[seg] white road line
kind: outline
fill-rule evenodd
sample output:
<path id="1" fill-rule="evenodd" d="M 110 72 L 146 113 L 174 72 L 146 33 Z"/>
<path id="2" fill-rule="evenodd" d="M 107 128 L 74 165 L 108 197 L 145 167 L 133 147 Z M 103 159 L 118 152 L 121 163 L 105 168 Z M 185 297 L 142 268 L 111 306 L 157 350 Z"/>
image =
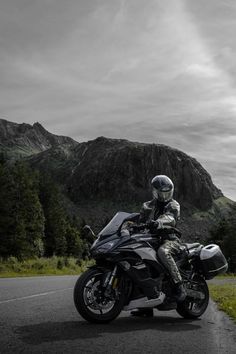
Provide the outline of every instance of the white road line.
<path id="1" fill-rule="evenodd" d="M 0 305 L 1 304 L 17 301 L 33 298 L 43 296 L 45 296 L 56 293 L 56 292 L 60 292 L 70 290 L 74 288 L 67 288 L 65 289 L 61 289 L 53 291 L 51 291 L 43 293 L 35 294 L 27 296 L 16 298 L 0 301 Z"/>

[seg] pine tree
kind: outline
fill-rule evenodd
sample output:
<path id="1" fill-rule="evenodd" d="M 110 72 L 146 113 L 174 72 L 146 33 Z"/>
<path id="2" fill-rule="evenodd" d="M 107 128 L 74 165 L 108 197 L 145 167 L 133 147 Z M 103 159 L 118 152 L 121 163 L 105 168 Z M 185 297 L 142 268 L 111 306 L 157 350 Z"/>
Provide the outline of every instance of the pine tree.
<path id="1" fill-rule="evenodd" d="M 5 257 L 16 254 L 16 247 L 15 232 L 16 228 L 15 217 L 15 203 L 14 201 L 16 193 L 15 183 L 13 177 L 8 168 L 4 165 L 0 163 L 0 256 Z"/>
<path id="2" fill-rule="evenodd" d="M 43 251 L 42 246 L 42 239 L 44 235 L 44 217 L 42 208 L 38 196 L 37 185 L 38 181 L 36 175 L 25 164 L 17 162 L 12 168 L 6 165 L 1 165 L 0 176 L 0 233 L 1 244 L 0 253 L 3 256 L 14 256 L 18 258 L 27 258 L 36 255 L 41 255 Z"/>
<path id="3" fill-rule="evenodd" d="M 16 216 L 18 220 L 18 238 L 22 243 L 22 247 L 18 247 L 21 249 L 21 255 L 24 257 L 29 257 L 35 255 L 40 256 L 43 252 L 42 245 L 41 241 L 44 235 L 44 216 L 43 211 L 38 195 L 38 184 L 39 182 L 36 174 L 32 170 L 22 163 L 17 163 L 13 171 L 14 175 L 15 183 L 17 187 L 16 206 Z"/>
<path id="4" fill-rule="evenodd" d="M 84 250 L 84 244 L 80 237 L 80 235 L 79 230 L 72 226 L 68 223 L 66 234 L 67 246 L 67 256 L 73 256 L 80 259 L 82 257 Z"/>
<path id="5" fill-rule="evenodd" d="M 45 218 L 45 236 L 44 240 L 45 248 L 45 255 L 49 257 L 54 254 L 59 255 L 65 255 L 67 250 L 67 243 L 66 239 L 67 225 L 66 214 L 62 204 L 62 196 L 58 187 L 52 180 L 50 176 L 44 173 L 40 179 L 40 200 L 43 207 Z"/>

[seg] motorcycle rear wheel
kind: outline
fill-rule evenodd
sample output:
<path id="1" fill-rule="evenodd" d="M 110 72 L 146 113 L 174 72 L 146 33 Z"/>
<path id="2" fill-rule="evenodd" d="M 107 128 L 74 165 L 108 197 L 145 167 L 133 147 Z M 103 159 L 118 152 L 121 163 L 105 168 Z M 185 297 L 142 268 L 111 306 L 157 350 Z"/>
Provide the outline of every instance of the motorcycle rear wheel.
<path id="1" fill-rule="evenodd" d="M 204 292 L 205 298 L 202 300 L 195 300 L 187 297 L 184 302 L 180 303 L 177 304 L 177 308 L 176 310 L 178 314 L 184 318 L 189 319 L 195 319 L 199 317 L 206 311 L 209 301 L 209 291 L 208 286 L 205 280 L 201 277 L 196 275 L 193 279 L 193 280 L 199 284 L 199 289 L 203 294 Z"/>
<path id="2" fill-rule="evenodd" d="M 74 292 L 74 302 L 77 310 L 82 317 L 86 320 L 93 323 L 107 323 L 112 321 L 119 315 L 123 308 L 125 300 L 125 296 L 124 292 L 120 291 L 118 298 L 112 300 L 104 296 L 102 297 L 101 285 L 104 273 L 101 269 L 92 268 L 83 273 L 78 279 L 75 285 Z"/>

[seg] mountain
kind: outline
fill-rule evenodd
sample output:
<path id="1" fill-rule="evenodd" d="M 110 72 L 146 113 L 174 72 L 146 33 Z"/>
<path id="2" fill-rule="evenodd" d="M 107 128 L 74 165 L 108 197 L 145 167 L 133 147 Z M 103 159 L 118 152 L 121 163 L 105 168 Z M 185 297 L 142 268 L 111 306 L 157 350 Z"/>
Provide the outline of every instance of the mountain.
<path id="1" fill-rule="evenodd" d="M 10 122 L 4 119 L 0 119 L 0 151 L 5 153 L 9 158 L 16 158 L 28 156 L 41 152 L 53 147 L 63 144 L 69 144 L 73 145 L 77 143 L 72 139 L 68 137 L 60 136 L 55 135 L 48 132 L 40 123 L 36 123 L 32 125 L 24 123 L 20 124 Z"/>
<path id="2" fill-rule="evenodd" d="M 70 138 L 56 136 L 48 132 L 38 123 L 32 126 L 24 124 L 17 124 L 4 121 L 0 126 L 0 137 L 4 136 L 0 146 L 8 148 L 12 155 L 19 148 L 27 153 L 26 159 L 31 166 L 41 171 L 51 174 L 55 181 L 60 184 L 69 210 L 74 214 L 78 213 L 79 217 L 99 229 L 117 210 L 122 209 L 128 211 L 138 211 L 143 201 L 150 200 L 151 196 L 150 179 L 157 174 L 166 174 L 172 179 L 175 185 L 175 197 L 181 204 L 182 217 L 180 227 L 184 232 L 185 238 L 189 240 L 196 237 L 205 238 L 211 226 L 223 215 L 230 213 L 232 202 L 223 196 L 222 192 L 214 185 L 209 174 L 197 160 L 178 150 L 161 144 L 148 144 L 128 141 L 121 139 L 110 139 L 102 137 L 86 142 L 78 143 Z"/>
<path id="3" fill-rule="evenodd" d="M 157 174 L 166 174 L 174 181 L 175 187 L 175 195 L 177 199 L 186 204 L 201 210 L 205 210 L 211 207 L 213 200 L 223 196 L 222 192 L 213 184 L 210 176 L 207 172 L 195 159 L 180 151 L 164 145 L 139 143 L 120 139 L 111 139 L 100 137 L 94 140 L 72 146 L 57 146 L 34 156 L 30 160 L 32 165 L 43 170 L 51 171 L 60 184 L 64 181 L 64 185 L 73 201 L 77 203 L 83 200 L 90 201 L 101 200 L 139 202 L 146 200 L 150 197 L 150 179 Z"/>
<path id="4" fill-rule="evenodd" d="M 119 210 L 134 211 L 139 211 L 142 202 L 151 199 L 150 179 L 157 174 L 166 174 L 172 179 L 175 185 L 175 198 L 181 203 L 181 221 L 179 225 L 186 240 L 204 239 L 208 236 L 209 230 L 223 215 L 228 215 L 231 211 L 231 201 L 223 196 L 222 192 L 213 184 L 210 176 L 197 160 L 180 151 L 164 145 L 133 142 L 121 139 L 111 139 L 100 137 L 94 140 L 78 144 L 72 147 L 63 145 L 55 147 L 29 158 L 30 165 L 43 171 L 48 171 L 63 188 L 64 193 L 75 208 L 74 211 L 98 230 Z"/>

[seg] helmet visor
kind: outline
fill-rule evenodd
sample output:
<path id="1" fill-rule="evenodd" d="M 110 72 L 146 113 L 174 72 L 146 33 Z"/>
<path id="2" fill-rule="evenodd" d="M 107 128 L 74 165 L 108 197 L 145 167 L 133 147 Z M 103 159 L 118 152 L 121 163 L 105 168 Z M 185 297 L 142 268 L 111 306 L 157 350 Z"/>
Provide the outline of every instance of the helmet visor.
<path id="1" fill-rule="evenodd" d="M 172 200 L 173 194 L 173 190 L 165 191 L 158 191 L 157 189 L 153 188 L 153 197 L 159 201 L 162 202 L 166 202 L 170 200 L 171 198 Z"/>

